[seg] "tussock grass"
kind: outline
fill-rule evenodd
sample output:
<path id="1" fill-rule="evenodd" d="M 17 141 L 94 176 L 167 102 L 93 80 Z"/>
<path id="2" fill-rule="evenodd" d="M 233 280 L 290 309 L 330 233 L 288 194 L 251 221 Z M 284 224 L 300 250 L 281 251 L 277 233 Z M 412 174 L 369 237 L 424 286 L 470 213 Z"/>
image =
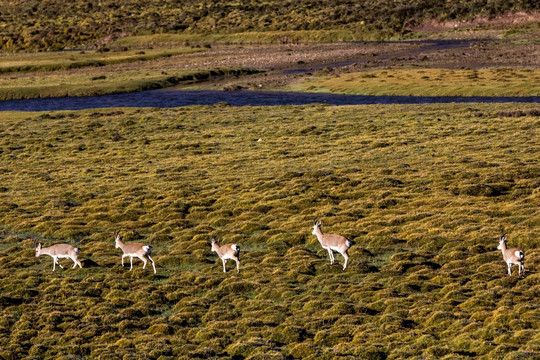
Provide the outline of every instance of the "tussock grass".
<path id="1" fill-rule="evenodd" d="M 513 69 L 497 68 L 495 69 L 462 70 L 452 69 L 396 69 L 365 72 L 356 72 L 338 75 L 324 75 L 312 77 L 295 84 L 291 85 L 291 89 L 296 91 L 327 92 L 347 94 L 366 95 L 428 96 L 540 96 L 540 71 L 536 69 Z M 380 146 L 386 146 L 384 142 Z"/>
<path id="2" fill-rule="evenodd" d="M 37 113 L 4 112 L 0 126 L 0 312 L 0 358 L 76 356 L 84 358 L 313 358 L 538 358 L 539 320 L 537 302 L 539 270 L 539 208 L 538 117 L 534 115 L 535 104 L 450 104 L 446 105 L 249 107 L 197 106 L 173 109 L 118 109 Z M 83 269 L 51 272 L 50 258 L 34 258 L 33 237 L 47 244 L 66 242 L 79 246 Z M 333 266 L 311 232 L 314 218 L 323 218 L 323 232 L 343 234 L 355 241 L 347 271 L 341 271 L 341 255 Z M 158 275 L 135 260 L 133 272 L 120 266 L 120 251 L 114 248 L 114 230 L 121 230 L 127 240 L 151 244 Z M 496 246 L 501 229 L 507 233 L 510 245 L 525 249 L 527 277 L 506 276 L 506 266 Z M 220 260 L 210 250 L 211 235 L 226 243 L 237 242 L 242 249 L 240 273 L 222 272 Z M 525 116 L 503 116 L 520 110 Z"/>

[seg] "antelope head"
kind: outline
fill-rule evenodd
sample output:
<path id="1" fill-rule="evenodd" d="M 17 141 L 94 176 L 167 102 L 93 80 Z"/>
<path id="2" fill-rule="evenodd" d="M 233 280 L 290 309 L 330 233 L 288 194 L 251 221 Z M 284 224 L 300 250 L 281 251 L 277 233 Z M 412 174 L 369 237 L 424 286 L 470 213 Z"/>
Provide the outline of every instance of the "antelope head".
<path id="1" fill-rule="evenodd" d="M 322 224 L 320 220 L 316 219 L 315 218 L 314 222 L 312 234 L 315 235 L 316 235 L 316 231 L 320 228 Z"/>
<path id="2" fill-rule="evenodd" d="M 506 246 L 507 239 L 504 232 L 500 236 L 499 240 L 499 244 L 497 248 L 497 249 L 502 250 L 504 244 L 504 249 Z"/>
<path id="3" fill-rule="evenodd" d="M 39 257 L 41 255 L 41 251 L 42 247 L 41 243 L 37 244 L 37 240 L 35 238 L 34 240 L 34 244 L 36 257 Z"/>
<path id="4" fill-rule="evenodd" d="M 216 252 L 219 247 L 219 244 L 217 240 L 213 237 L 211 237 L 211 251 L 212 251 Z"/>
<path id="5" fill-rule="evenodd" d="M 119 248 L 120 246 L 120 242 L 122 241 L 122 237 L 119 235 L 119 231 L 115 231 L 114 233 L 115 241 L 115 248 Z"/>

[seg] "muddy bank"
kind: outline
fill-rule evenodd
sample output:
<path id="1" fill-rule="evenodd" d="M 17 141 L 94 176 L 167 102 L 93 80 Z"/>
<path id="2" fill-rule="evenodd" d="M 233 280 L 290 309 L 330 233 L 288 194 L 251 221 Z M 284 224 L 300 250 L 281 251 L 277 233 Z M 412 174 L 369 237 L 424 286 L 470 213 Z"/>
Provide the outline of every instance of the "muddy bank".
<path id="1" fill-rule="evenodd" d="M 507 39 L 472 38 L 470 39 L 441 39 L 331 44 L 273 46 L 260 48 L 226 49 L 214 49 L 212 54 L 197 54 L 192 56 L 193 62 L 188 66 L 214 66 L 226 64 L 233 66 L 246 66 L 266 70 L 263 75 L 218 80 L 197 84 L 197 88 L 214 90 L 229 89 L 246 89 L 273 90 L 285 87 L 301 78 L 320 71 L 330 71 L 337 74 L 344 73 L 370 71 L 378 69 L 407 68 L 428 68 L 473 69 L 500 67 L 520 69 L 525 68 L 538 68 L 540 64 L 540 45 L 528 42 L 520 44 Z M 175 66 L 166 59 L 162 66 Z"/>

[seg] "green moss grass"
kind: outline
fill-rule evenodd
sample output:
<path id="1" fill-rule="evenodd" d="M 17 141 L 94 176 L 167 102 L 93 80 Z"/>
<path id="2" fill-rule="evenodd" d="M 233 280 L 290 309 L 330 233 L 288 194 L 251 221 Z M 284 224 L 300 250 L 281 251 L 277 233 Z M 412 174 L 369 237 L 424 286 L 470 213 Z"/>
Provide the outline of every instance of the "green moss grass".
<path id="1" fill-rule="evenodd" d="M 111 45 L 115 46 L 142 47 L 165 45 L 202 44 L 276 44 L 301 43 L 328 43 L 333 42 L 356 41 L 376 40 L 379 33 L 359 32 L 355 32 L 348 30 L 297 30 L 295 31 L 260 31 L 228 33 L 206 33 L 158 34 L 131 36 L 123 37 L 114 41 Z"/>
<path id="2" fill-rule="evenodd" d="M 143 51 L 137 50 L 128 50 L 127 47 L 125 51 L 82 51 L 60 52 L 28 53 L 4 53 L 0 55 L 0 73 L 32 72 L 66 70 L 109 65 L 142 61 L 148 61 L 178 55 L 194 53 L 204 51 L 202 48 L 152 49 L 147 48 Z"/>
<path id="3" fill-rule="evenodd" d="M 311 77 L 290 86 L 290 89 L 296 91 L 327 92 L 344 94 L 367 95 L 427 96 L 540 96 L 540 71 L 536 69 L 512 69 L 498 68 L 496 69 L 462 70 L 442 69 L 395 69 L 364 72 L 357 72 L 338 75 L 327 75 Z"/>
<path id="4" fill-rule="evenodd" d="M 433 105 L 249 107 L 199 106 L 170 109 L 117 109 L 51 112 L 3 112 L 0 130 L 0 358 L 177 358 L 278 359 L 533 358 L 540 356 L 537 297 L 539 276 L 539 176 L 536 104 L 437 104 Z M 311 232 L 314 218 L 322 218 L 324 232 L 344 234 L 355 242 L 347 270 L 341 270 L 341 255 L 333 266 Z M 33 238 L 47 244 L 66 242 L 79 246 L 83 269 L 52 272 L 51 257 L 34 257 Z M 158 275 L 135 259 L 133 272 L 120 265 L 120 250 L 114 247 L 113 231 L 120 230 L 127 240 L 151 244 Z M 506 275 L 506 265 L 496 248 L 498 236 L 504 229 L 511 245 L 525 249 L 527 276 Z M 221 262 L 210 250 L 210 236 L 241 245 L 241 270 L 222 273 Z M 500 189 L 494 192 L 472 191 L 474 187 Z M 509 116 L 521 111 L 525 116 Z"/>
<path id="5" fill-rule="evenodd" d="M 232 76 L 244 75 L 259 72 L 254 69 L 232 68 L 217 68 L 215 69 L 175 69 L 167 71 L 152 69 L 142 72 L 140 70 L 114 71 L 109 70 L 104 72 L 97 70 L 100 75 L 96 75 L 96 69 L 85 72 L 55 72 L 33 76 L 13 76 L 0 78 L 0 100 L 27 99 L 49 97 L 78 96 L 88 96 L 139 91 L 165 88 L 184 83 L 190 83 L 213 77 Z"/>

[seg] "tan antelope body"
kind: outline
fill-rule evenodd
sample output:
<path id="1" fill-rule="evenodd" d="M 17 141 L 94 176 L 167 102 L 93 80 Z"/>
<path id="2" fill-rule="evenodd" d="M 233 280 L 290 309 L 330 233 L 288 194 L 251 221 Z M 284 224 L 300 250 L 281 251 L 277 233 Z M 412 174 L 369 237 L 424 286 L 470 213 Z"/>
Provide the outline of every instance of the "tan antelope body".
<path id="1" fill-rule="evenodd" d="M 237 272 L 239 272 L 240 261 L 239 259 L 240 247 L 236 244 L 227 244 L 220 246 L 218 242 L 213 238 L 211 240 L 211 250 L 217 253 L 218 257 L 222 260 L 223 266 L 223 272 L 226 272 L 226 261 L 229 259 L 235 260 L 236 264 Z"/>
<path id="2" fill-rule="evenodd" d="M 79 249 L 71 245 L 67 244 L 58 244 L 45 248 L 42 247 L 41 243 L 35 248 L 36 258 L 43 254 L 51 256 L 53 259 L 53 271 L 55 271 L 55 265 L 58 264 L 63 270 L 63 267 L 58 261 L 59 258 L 70 258 L 74 262 L 73 269 L 78 265 L 82 269 L 82 265 L 78 259 Z"/>
<path id="3" fill-rule="evenodd" d="M 337 251 L 344 257 L 345 261 L 343 266 L 343 270 L 345 270 L 349 259 L 348 250 L 353 244 L 351 241 L 340 235 L 330 234 L 323 234 L 321 228 L 321 221 L 315 220 L 313 228 L 312 234 L 316 236 L 322 247 L 322 248 L 327 250 L 329 254 L 331 265 L 334 261 L 333 251 Z"/>
<path id="4" fill-rule="evenodd" d="M 508 275 L 511 275 L 511 265 L 513 264 L 518 265 L 518 274 L 521 275 L 523 270 L 523 275 L 525 274 L 524 261 L 524 251 L 516 248 L 507 249 L 507 243 L 506 245 L 507 239 L 505 234 L 501 235 L 499 240 L 499 244 L 497 248 L 502 251 L 504 261 L 507 263 L 508 269 Z"/>
<path id="5" fill-rule="evenodd" d="M 133 257 L 136 257 L 143 261 L 143 269 L 145 269 L 147 262 L 146 257 L 151 263 L 155 274 L 157 273 L 154 262 L 150 256 L 151 252 L 151 247 L 141 243 L 124 243 L 121 236 L 119 236 L 118 232 L 115 232 L 115 244 L 116 248 L 120 248 L 123 252 L 122 259 L 122 266 L 124 266 L 124 257 L 130 256 L 130 272 L 133 267 Z"/>

